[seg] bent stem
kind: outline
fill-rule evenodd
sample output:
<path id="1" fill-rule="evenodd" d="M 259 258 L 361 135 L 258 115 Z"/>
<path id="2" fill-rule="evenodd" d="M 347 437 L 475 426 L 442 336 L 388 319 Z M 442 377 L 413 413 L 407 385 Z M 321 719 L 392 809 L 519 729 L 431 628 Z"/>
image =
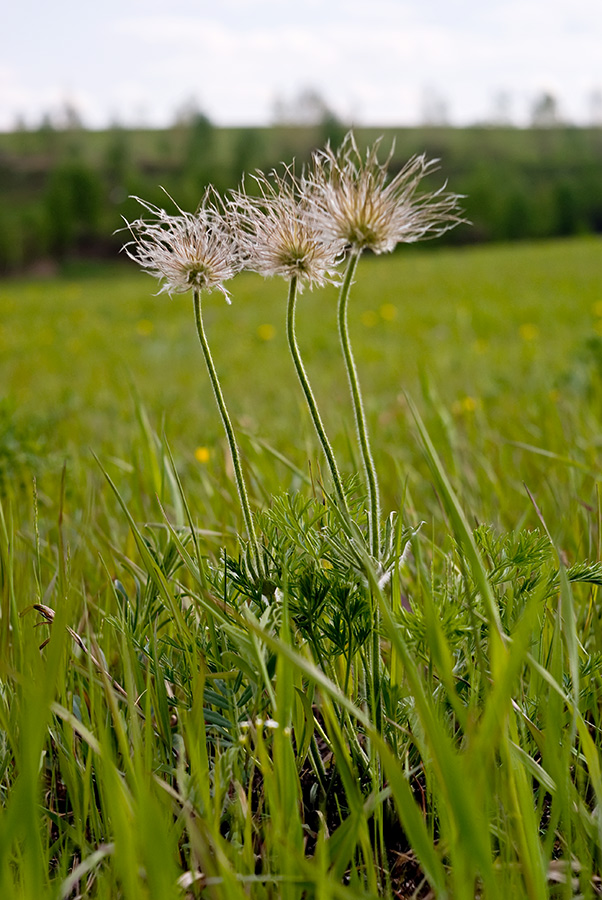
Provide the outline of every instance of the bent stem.
<path id="1" fill-rule="evenodd" d="M 236 484 L 248 538 L 253 544 L 259 573 L 264 575 L 260 550 L 255 531 L 247 492 L 244 480 L 240 456 L 237 445 L 234 432 L 221 389 L 218 377 L 205 333 L 202 317 L 200 291 L 194 290 L 193 294 L 196 326 L 214 394 L 227 438 L 232 458 Z"/>
<path id="2" fill-rule="evenodd" d="M 354 409 L 356 427 L 368 492 L 369 514 L 369 541 L 370 553 L 376 561 L 379 557 L 379 526 L 380 510 L 378 482 L 370 445 L 361 392 L 348 330 L 347 313 L 349 293 L 361 251 L 351 251 L 339 297 L 338 316 L 339 335 L 345 363 Z"/>
<path id="3" fill-rule="evenodd" d="M 315 429 L 329 466 L 336 491 L 345 513 L 349 516 L 349 511 L 341 479 L 332 448 L 325 431 L 311 387 L 301 357 L 296 337 L 295 318 L 298 280 L 295 275 L 290 281 L 287 314 L 287 335 L 289 346 L 299 381 L 305 396 Z"/>

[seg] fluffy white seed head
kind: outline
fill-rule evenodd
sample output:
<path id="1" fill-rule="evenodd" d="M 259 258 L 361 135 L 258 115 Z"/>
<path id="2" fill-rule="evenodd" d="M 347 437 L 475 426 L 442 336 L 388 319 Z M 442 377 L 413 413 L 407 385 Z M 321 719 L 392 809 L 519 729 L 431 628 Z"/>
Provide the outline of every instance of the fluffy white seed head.
<path id="1" fill-rule="evenodd" d="M 297 279 L 300 289 L 307 284 L 311 287 L 337 281 L 336 269 L 344 246 L 342 242 L 318 230 L 309 216 L 306 201 L 299 191 L 298 182 L 290 169 L 285 169 L 283 175 L 273 172 L 268 176 L 258 171 L 253 177 L 258 188 L 258 194 L 249 194 L 244 187 L 230 196 L 231 226 L 238 240 L 245 268 L 265 276 L 278 275 L 288 280 Z"/>
<path id="2" fill-rule="evenodd" d="M 127 254 L 161 282 L 159 293 L 181 293 L 193 290 L 220 290 L 229 302 L 229 295 L 223 284 L 242 268 L 242 260 L 226 220 L 214 202 L 215 195 L 208 189 L 195 215 L 179 210 L 177 215 L 170 215 L 164 210 L 139 198 L 134 198 L 154 217 L 149 220 L 142 218 L 127 224 L 133 239 L 123 247 Z"/>
<path id="3" fill-rule="evenodd" d="M 369 249 L 378 254 L 390 251 L 400 242 L 411 242 L 440 235 L 462 221 L 458 205 L 459 195 L 444 192 L 443 188 L 433 193 L 416 194 L 422 179 L 436 168 L 438 160 L 427 160 L 424 155 L 414 157 L 390 180 L 388 172 L 393 150 L 383 164 L 378 161 L 379 139 L 367 150 L 365 158 L 359 152 L 353 133 L 349 132 L 336 153 L 329 147 L 314 154 L 313 167 L 305 176 L 302 187 L 313 224 L 327 239 L 336 240 L 357 251 Z"/>

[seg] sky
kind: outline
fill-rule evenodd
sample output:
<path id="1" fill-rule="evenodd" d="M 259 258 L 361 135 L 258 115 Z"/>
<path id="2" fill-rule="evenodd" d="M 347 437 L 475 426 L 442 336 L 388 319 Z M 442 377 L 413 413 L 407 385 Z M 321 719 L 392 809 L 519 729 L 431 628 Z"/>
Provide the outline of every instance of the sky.
<path id="1" fill-rule="evenodd" d="M 291 106 L 303 91 L 316 91 L 335 114 L 348 124 L 394 126 L 419 124 L 432 115 L 458 125 L 509 118 L 514 124 L 528 124 L 535 100 L 547 91 L 555 96 L 562 119 L 581 125 L 602 114 L 602 0 L 296 0 L 295 4 L 280 0 L 103 0 L 22 0 L 5 4 L 0 20 L 0 130 L 10 130 L 18 122 L 35 128 L 47 114 L 57 119 L 66 104 L 76 109 L 85 125 L 98 129 L 113 124 L 165 127 L 186 110 L 201 110 L 217 125 L 265 125 L 273 121 L 278 103 Z"/>

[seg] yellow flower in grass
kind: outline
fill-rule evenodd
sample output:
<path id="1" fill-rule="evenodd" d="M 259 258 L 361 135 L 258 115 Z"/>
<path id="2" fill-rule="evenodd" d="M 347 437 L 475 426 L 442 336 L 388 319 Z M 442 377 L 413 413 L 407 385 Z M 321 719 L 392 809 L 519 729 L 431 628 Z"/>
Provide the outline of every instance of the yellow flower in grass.
<path id="1" fill-rule="evenodd" d="M 197 461 L 202 464 L 208 464 L 210 457 L 210 450 L 205 446 L 200 446 L 196 448 L 194 455 Z"/>
<path id="2" fill-rule="evenodd" d="M 539 329 L 536 324 L 530 323 L 523 323 L 519 328 L 519 333 L 522 340 L 526 342 L 532 342 L 536 340 L 539 336 Z"/>
<path id="3" fill-rule="evenodd" d="M 468 395 L 454 402 L 452 406 L 452 412 L 456 415 L 472 415 L 480 406 L 480 399 Z"/>
<path id="4" fill-rule="evenodd" d="M 275 336 L 276 330 L 273 325 L 269 323 L 261 324 L 257 329 L 257 335 L 261 341 L 267 342 L 272 340 Z"/>
<path id="5" fill-rule="evenodd" d="M 379 311 L 380 315 L 383 320 L 388 322 L 392 321 L 396 318 L 397 314 L 397 309 L 395 305 L 391 303 L 385 303 L 380 306 Z"/>

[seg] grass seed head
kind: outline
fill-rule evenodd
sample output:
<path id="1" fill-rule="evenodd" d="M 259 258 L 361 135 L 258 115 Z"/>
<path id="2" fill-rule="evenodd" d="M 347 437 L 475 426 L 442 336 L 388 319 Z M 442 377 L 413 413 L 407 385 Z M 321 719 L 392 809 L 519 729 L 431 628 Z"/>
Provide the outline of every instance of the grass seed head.
<path id="1" fill-rule="evenodd" d="M 378 161 L 379 139 L 368 149 L 364 158 L 359 151 L 353 133 L 349 131 L 337 153 L 329 147 L 314 154 L 312 169 L 304 176 L 302 188 L 313 224 L 327 239 L 338 241 L 358 252 L 368 248 L 377 254 L 392 251 L 399 242 L 412 242 L 429 237 L 436 237 L 463 221 L 458 204 L 460 196 L 445 192 L 443 188 L 433 193 L 416 194 L 422 179 L 436 169 L 437 160 L 427 160 L 424 155 L 412 157 L 391 180 L 388 172 L 393 150 L 383 164 Z"/>

